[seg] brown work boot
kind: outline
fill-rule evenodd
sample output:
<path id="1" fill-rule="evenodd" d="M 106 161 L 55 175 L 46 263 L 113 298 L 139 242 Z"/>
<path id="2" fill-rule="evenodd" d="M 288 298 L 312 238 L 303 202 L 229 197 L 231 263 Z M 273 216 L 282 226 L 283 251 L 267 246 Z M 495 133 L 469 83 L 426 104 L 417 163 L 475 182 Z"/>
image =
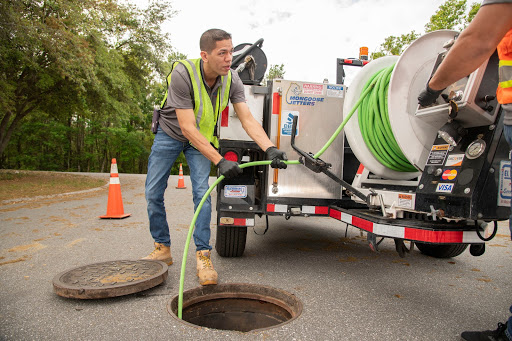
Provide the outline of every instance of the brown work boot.
<path id="1" fill-rule="evenodd" d="M 197 268 L 197 275 L 199 278 L 199 283 L 202 285 L 217 285 L 218 274 L 214 269 L 211 260 L 210 250 L 202 250 L 196 252 Z"/>
<path id="2" fill-rule="evenodd" d="M 171 254 L 170 247 L 160 243 L 154 243 L 155 247 L 155 248 L 153 252 L 147 256 L 141 259 L 146 260 L 156 260 L 164 262 L 168 265 L 172 265 L 173 263 L 172 257 Z"/>

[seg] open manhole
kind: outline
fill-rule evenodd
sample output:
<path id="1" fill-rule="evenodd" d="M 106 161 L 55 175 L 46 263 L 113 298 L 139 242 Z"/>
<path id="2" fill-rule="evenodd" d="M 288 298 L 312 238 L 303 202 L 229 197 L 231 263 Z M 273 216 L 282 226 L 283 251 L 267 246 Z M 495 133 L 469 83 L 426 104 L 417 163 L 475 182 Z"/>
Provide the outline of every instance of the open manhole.
<path id="1" fill-rule="evenodd" d="M 302 311 L 302 303 L 292 294 L 285 291 L 266 286 L 247 284 L 221 284 L 201 287 L 183 292 L 183 301 L 182 320 L 178 318 L 178 295 L 171 299 L 167 306 L 169 312 L 173 317 L 186 324 L 224 330 L 229 330 L 245 332 L 273 328 L 289 322 L 298 317 Z"/>
<path id="2" fill-rule="evenodd" d="M 164 262 L 149 260 L 118 260 L 87 265 L 74 268 L 63 272 L 55 276 L 53 280 L 54 291 L 60 296 L 69 298 L 86 299 L 96 299 L 114 297 L 136 293 L 156 286 L 164 282 L 168 275 L 168 266 Z"/>

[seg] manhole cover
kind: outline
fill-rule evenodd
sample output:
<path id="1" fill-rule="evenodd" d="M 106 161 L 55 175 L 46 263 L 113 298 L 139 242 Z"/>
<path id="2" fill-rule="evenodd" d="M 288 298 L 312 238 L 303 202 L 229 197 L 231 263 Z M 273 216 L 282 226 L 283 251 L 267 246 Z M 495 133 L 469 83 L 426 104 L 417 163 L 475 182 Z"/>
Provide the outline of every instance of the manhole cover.
<path id="1" fill-rule="evenodd" d="M 159 261 L 139 260 L 134 261 L 128 260 L 119 260 L 92 264 L 71 269 L 61 273 L 54 277 L 53 282 L 54 290 L 58 295 L 69 298 L 88 299 L 94 299 L 114 297 L 136 293 L 153 287 L 165 281 L 168 274 L 168 266 L 164 263 Z"/>
<path id="2" fill-rule="evenodd" d="M 266 286 L 247 284 L 218 284 L 220 285 L 206 286 L 197 288 L 183 292 L 183 301 L 182 320 L 178 318 L 178 295 L 171 299 L 168 304 L 168 310 L 173 317 L 186 324 L 224 330 L 231 330 L 245 332 L 273 328 L 289 322 L 298 317 L 302 311 L 302 303 L 292 294 L 285 291 Z"/>

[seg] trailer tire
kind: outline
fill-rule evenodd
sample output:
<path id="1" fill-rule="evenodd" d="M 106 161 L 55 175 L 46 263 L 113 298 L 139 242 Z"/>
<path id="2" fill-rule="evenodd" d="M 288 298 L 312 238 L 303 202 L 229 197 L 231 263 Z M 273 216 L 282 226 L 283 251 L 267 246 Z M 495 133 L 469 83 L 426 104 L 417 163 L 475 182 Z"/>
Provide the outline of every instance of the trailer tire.
<path id="1" fill-rule="evenodd" d="M 414 243 L 422 253 L 429 256 L 437 258 L 448 258 L 455 257 L 461 254 L 465 251 L 469 244 L 450 244 L 442 245 L 436 244 Z"/>
<path id="2" fill-rule="evenodd" d="M 243 226 L 230 226 L 222 225 L 218 224 L 217 228 L 216 239 L 216 243 L 215 248 L 218 254 L 222 257 L 239 257 L 243 255 L 245 249 L 247 233 L 247 227 Z"/>

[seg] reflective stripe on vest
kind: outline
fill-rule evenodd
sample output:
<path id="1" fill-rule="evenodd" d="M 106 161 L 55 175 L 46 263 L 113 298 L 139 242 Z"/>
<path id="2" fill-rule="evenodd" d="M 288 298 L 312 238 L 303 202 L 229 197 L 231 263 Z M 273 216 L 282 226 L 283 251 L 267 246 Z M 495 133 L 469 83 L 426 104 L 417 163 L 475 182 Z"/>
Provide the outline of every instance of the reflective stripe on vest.
<path id="1" fill-rule="evenodd" d="M 505 35 L 500 42 L 497 48 L 500 61 L 499 64 L 499 84 L 497 90 L 497 99 L 500 104 L 508 104 L 512 103 L 512 28 Z"/>
<path id="2" fill-rule="evenodd" d="M 508 88 L 512 87 L 512 60 L 500 60 L 499 65 L 499 85 L 503 88 Z"/>
<path id="3" fill-rule="evenodd" d="M 214 134 L 215 127 L 220 113 L 227 107 L 229 100 L 229 95 L 232 77 L 231 71 L 225 76 L 221 76 L 221 86 L 218 88 L 217 93 L 215 109 L 214 108 L 203 81 L 200 67 L 201 59 L 195 59 L 191 60 L 183 60 L 173 63 L 172 70 L 179 63 L 183 64 L 187 70 L 189 74 L 192 86 L 194 101 L 194 112 L 196 120 L 196 125 L 201 134 L 211 143 L 218 148 L 218 142 L 217 138 Z M 167 86 L 170 87 L 172 69 L 167 78 Z M 161 104 L 162 109 L 165 106 L 168 92 L 167 92 Z"/>

